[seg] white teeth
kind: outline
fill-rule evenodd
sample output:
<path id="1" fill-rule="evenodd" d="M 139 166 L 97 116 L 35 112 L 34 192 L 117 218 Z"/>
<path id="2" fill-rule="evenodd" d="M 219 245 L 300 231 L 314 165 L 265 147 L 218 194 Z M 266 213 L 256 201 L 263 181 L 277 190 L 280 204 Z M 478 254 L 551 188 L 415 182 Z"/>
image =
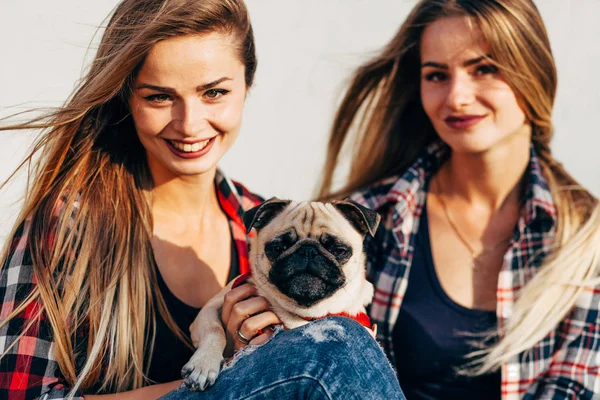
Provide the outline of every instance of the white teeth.
<path id="1" fill-rule="evenodd" d="M 176 141 L 169 140 L 169 143 L 173 145 L 173 147 L 174 147 L 180 151 L 187 153 L 195 152 L 199 151 L 205 147 L 208 143 L 210 139 L 203 141 L 192 144 L 176 142 Z"/>

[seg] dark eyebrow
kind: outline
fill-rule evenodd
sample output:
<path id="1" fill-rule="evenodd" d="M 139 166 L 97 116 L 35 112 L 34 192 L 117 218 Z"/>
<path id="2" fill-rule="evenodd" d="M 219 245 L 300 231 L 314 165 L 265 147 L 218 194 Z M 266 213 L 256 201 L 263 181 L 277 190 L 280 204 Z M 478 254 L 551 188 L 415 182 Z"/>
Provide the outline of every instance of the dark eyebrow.
<path id="1" fill-rule="evenodd" d="M 482 56 L 477 58 L 468 60 L 463 63 L 463 66 L 466 67 L 471 66 L 477 64 L 486 59 L 490 59 L 492 57 L 489 55 L 485 55 L 487 56 Z M 431 67 L 443 69 L 448 69 L 448 65 L 434 62 L 429 61 L 431 62 L 422 63 L 421 68 L 427 67 Z"/>
<path id="2" fill-rule="evenodd" d="M 231 78 L 227 77 L 223 77 L 219 79 L 214 81 L 197 87 L 196 90 L 199 91 L 203 91 L 211 88 L 216 86 L 221 83 L 228 80 L 232 80 Z"/>
<path id="3" fill-rule="evenodd" d="M 149 89 L 169 94 L 174 94 L 177 92 L 173 88 L 163 87 L 155 85 L 142 83 L 135 88 L 136 90 L 143 89 Z M 223 82 L 232 79 L 228 77 L 223 77 L 214 81 L 197 87 L 196 91 L 200 92 L 214 87 Z"/>
<path id="4" fill-rule="evenodd" d="M 175 94 L 175 90 L 171 88 L 163 87 L 155 85 L 147 84 L 140 84 L 135 88 L 136 90 L 143 89 L 149 89 L 169 94 Z"/>

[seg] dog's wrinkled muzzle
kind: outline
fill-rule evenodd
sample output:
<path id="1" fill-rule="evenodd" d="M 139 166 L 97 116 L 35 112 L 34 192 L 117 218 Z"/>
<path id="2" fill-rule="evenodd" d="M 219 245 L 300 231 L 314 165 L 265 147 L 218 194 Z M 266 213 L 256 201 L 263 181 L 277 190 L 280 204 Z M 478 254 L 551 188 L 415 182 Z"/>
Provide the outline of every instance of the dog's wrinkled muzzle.
<path id="1" fill-rule="evenodd" d="M 297 302 L 301 306 L 308 307 L 332 295 L 345 283 L 345 277 L 342 270 L 336 261 L 327 256 L 316 244 L 303 244 L 292 253 L 278 260 L 273 264 L 269 274 L 270 281 L 283 293 Z"/>

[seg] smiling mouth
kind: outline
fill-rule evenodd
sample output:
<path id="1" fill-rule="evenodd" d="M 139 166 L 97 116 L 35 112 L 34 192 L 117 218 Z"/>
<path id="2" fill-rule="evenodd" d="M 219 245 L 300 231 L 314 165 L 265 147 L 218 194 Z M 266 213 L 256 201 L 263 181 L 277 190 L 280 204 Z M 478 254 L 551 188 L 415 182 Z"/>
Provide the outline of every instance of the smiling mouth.
<path id="1" fill-rule="evenodd" d="M 446 121 L 451 122 L 461 122 L 480 119 L 484 117 L 483 115 L 465 115 L 463 116 L 450 116 L 445 119 Z"/>
<path id="2" fill-rule="evenodd" d="M 487 116 L 485 115 L 464 115 L 460 116 L 451 116 L 447 117 L 444 121 L 450 128 L 459 130 L 471 128 L 482 120 Z"/>
<path id="3" fill-rule="evenodd" d="M 165 140 L 176 149 L 184 153 L 193 153 L 198 152 L 204 149 L 208 145 L 212 138 L 202 141 L 191 144 L 189 143 L 184 143 L 172 140 L 166 139 Z"/>

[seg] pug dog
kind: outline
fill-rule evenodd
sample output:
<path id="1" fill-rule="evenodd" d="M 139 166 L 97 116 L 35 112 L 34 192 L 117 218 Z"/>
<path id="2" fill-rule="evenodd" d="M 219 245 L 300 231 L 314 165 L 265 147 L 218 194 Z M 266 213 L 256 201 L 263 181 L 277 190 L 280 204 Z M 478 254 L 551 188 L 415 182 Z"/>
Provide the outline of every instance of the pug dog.
<path id="1" fill-rule="evenodd" d="M 373 287 L 366 277 L 363 243 L 365 234 L 374 235 L 380 220 L 379 214 L 352 201 L 316 202 L 295 202 L 273 198 L 244 213 L 243 219 L 249 233 L 253 228 L 257 233 L 250 238 L 250 254 L 251 274 L 248 281 L 256 286 L 258 294 L 266 298 L 286 329 L 292 329 L 329 315 L 342 315 L 355 318 L 370 328 L 364 309 L 372 301 Z M 225 294 L 232 288 L 230 283 L 203 307 L 190 327 L 192 341 L 197 350 L 182 370 L 185 384 L 195 390 L 203 390 L 213 384 L 217 378 L 224 360 L 223 353 L 226 346 L 226 335 L 221 320 L 220 314 Z"/>

